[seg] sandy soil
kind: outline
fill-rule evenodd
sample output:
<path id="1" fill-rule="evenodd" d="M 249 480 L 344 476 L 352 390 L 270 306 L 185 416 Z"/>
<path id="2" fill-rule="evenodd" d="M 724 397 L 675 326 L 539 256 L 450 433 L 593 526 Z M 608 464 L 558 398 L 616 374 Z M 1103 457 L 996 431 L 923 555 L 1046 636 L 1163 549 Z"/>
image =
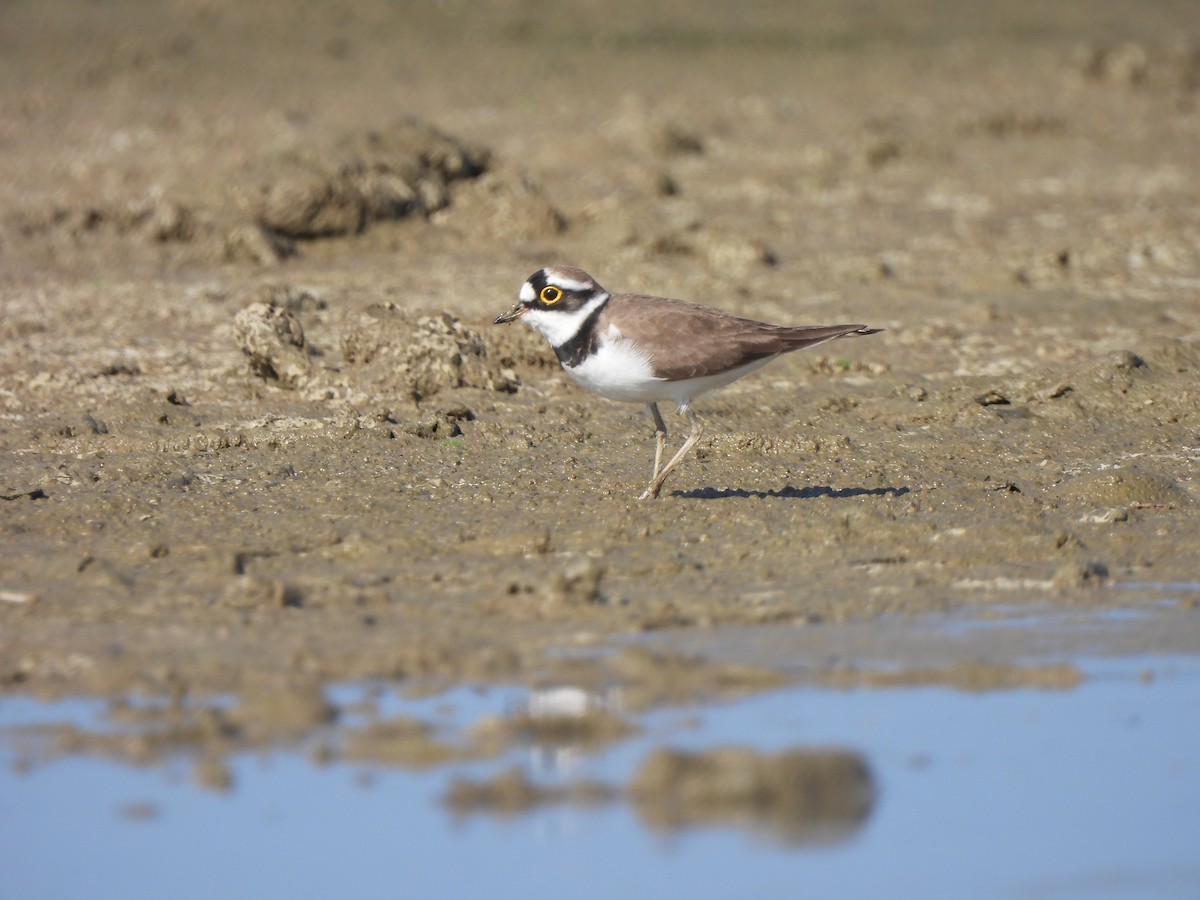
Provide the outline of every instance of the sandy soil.
<path id="1" fill-rule="evenodd" d="M 1029 603 L 1097 607 L 1157 602 L 1163 583 L 1199 581 L 1196 463 L 1200 452 L 1200 42 L 1191 1 L 1118 4 L 863 3 L 757 4 L 535 3 L 13 2 L 0 23 L 0 690 L 43 694 L 235 694 L 265 730 L 328 718 L 313 688 L 347 679 L 596 681 L 657 685 L 656 698 L 777 684 L 769 670 L 638 653 L 591 657 L 584 651 L 650 629 L 854 620 Z M 769 320 L 808 325 L 857 320 L 888 329 L 879 336 L 788 358 L 698 404 L 710 433 L 656 503 L 636 503 L 653 455 L 653 431 L 639 410 L 581 394 L 532 332 L 491 326 L 529 272 L 549 263 L 582 265 L 609 288 L 683 297 Z"/>

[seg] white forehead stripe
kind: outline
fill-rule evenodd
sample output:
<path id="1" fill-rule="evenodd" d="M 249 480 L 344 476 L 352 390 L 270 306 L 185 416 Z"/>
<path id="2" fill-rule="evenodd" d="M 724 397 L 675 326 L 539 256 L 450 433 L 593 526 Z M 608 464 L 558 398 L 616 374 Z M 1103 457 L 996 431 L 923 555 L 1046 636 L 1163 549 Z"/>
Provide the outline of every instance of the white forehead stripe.
<path id="1" fill-rule="evenodd" d="M 522 301 L 531 302 L 535 299 L 535 293 L 533 285 L 527 281 L 522 286 L 520 290 L 518 299 Z"/>
<path id="2" fill-rule="evenodd" d="M 547 283 L 552 284 L 568 292 L 582 292 L 590 290 L 595 286 L 591 281 L 579 281 L 559 274 L 556 270 L 548 269 L 546 272 L 546 277 Z"/>

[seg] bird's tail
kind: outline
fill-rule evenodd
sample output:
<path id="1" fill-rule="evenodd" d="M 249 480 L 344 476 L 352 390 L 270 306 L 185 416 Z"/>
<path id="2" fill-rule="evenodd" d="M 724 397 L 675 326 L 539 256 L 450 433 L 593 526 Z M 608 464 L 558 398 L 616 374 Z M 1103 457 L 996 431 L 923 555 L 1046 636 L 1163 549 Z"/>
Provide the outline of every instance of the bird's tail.
<path id="1" fill-rule="evenodd" d="M 837 339 L 874 334 L 882 330 L 858 324 L 846 324 L 830 326 L 805 326 L 786 329 L 786 338 L 787 349 L 793 351 L 811 347 Z"/>

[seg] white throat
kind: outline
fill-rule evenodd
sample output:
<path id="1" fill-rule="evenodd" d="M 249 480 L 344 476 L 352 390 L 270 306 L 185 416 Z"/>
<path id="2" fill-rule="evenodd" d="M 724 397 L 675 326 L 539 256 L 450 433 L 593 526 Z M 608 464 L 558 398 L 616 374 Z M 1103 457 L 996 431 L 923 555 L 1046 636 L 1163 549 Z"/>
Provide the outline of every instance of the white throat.
<path id="1" fill-rule="evenodd" d="M 571 311 L 554 309 L 546 310 L 531 308 L 521 318 L 543 336 L 555 348 L 560 347 L 576 335 L 589 316 L 608 299 L 608 293 L 600 293 L 577 310 Z"/>

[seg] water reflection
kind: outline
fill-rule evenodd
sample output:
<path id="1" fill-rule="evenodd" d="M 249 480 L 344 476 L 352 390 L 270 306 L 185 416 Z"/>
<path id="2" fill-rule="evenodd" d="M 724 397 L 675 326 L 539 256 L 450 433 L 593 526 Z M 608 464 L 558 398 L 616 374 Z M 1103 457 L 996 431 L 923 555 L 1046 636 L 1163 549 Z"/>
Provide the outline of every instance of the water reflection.
<path id="1" fill-rule="evenodd" d="M 7 896 L 327 896 L 345 893 L 352 872 L 355 892 L 505 897 L 719 895 L 766 885 L 757 895 L 1089 897 L 1101 883 L 1109 896 L 1196 897 L 1200 882 L 1193 838 L 1200 830 L 1200 709 L 1195 702 L 1200 660 L 1140 657 L 1077 662 L 1084 679 L 1075 689 L 1048 691 L 1025 685 L 979 695 L 948 684 L 870 688 L 791 687 L 726 704 L 636 712 L 625 709 L 620 693 L 592 694 L 567 684 L 533 695 L 515 688 L 455 690 L 435 697 L 406 697 L 384 685 L 338 687 L 315 703 L 301 692 L 280 704 L 301 727 L 284 746 L 238 724 L 243 698 L 109 704 L 74 701 L 45 704 L 18 698 L 0 699 L 0 854 Z M 229 775 L 226 790 L 197 790 L 198 770 L 216 759 Z M 412 748 L 425 743 L 449 754 L 431 764 Z"/>
<path id="2" fill-rule="evenodd" d="M 793 747 L 767 754 L 748 746 L 726 746 L 699 753 L 652 746 L 639 763 L 600 779 L 588 772 L 608 747 L 632 741 L 644 731 L 635 717 L 625 714 L 620 688 L 591 691 L 571 685 L 498 692 L 481 712 L 477 702 L 456 709 L 468 691 L 454 691 L 433 710 L 428 700 L 410 702 L 379 685 L 345 686 L 329 694 L 293 684 L 232 699 L 123 699 L 113 702 L 8 703 L 0 740 L 13 754 L 15 767 L 24 772 L 69 757 L 90 757 L 135 767 L 189 766 L 193 786 L 225 793 L 236 788 L 233 760 L 248 753 L 269 751 L 307 756 L 315 764 L 418 771 L 489 763 L 493 771 L 480 777 L 456 771 L 440 800 L 458 818 L 471 815 L 509 817 L 541 807 L 591 807 L 629 802 L 644 826 L 661 832 L 706 826 L 741 827 L 795 844 L 847 835 L 867 818 L 874 792 L 864 757 L 849 751 Z M 148 822 L 158 815 L 155 804 L 135 802 L 121 808 L 121 817 Z M 676 728 L 687 733 L 696 723 L 684 720 Z"/>
<path id="3" fill-rule="evenodd" d="M 794 846 L 810 843 L 830 844 L 846 840 L 865 822 L 875 800 L 873 782 L 864 757 L 852 751 L 791 748 L 777 753 L 764 753 L 744 747 L 721 747 L 706 751 L 690 752 L 664 748 L 651 753 L 634 775 L 627 790 L 642 822 L 657 830 L 674 830 L 704 826 L 742 826 Z"/>
<path id="4" fill-rule="evenodd" d="M 534 690 L 505 726 L 531 741 L 534 772 L 561 779 L 558 783 L 539 784 L 517 765 L 486 779 L 455 778 L 442 801 L 458 815 L 485 814 L 508 816 L 540 806 L 562 805 L 588 807 L 624 800 L 632 805 L 644 826 L 657 831 L 674 831 L 697 827 L 740 827 L 795 845 L 844 839 L 867 819 L 875 793 L 866 759 L 850 750 L 795 748 L 767 754 L 745 746 L 729 746 L 691 752 L 661 746 L 645 756 L 623 787 L 578 776 L 599 742 L 624 739 L 640 730 L 622 718 L 621 690 L 590 691 L 568 685 Z"/>

